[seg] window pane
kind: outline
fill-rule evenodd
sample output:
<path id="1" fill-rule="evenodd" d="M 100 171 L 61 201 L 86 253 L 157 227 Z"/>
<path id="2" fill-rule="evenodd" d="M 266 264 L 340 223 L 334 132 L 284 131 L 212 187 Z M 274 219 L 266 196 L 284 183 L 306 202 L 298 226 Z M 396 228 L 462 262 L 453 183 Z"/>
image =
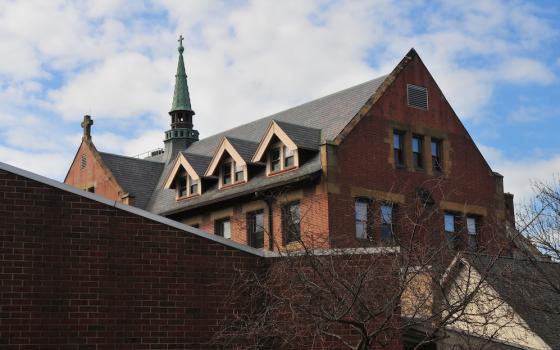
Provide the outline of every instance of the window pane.
<path id="1" fill-rule="evenodd" d="M 230 221 L 228 220 L 222 222 L 222 227 L 223 237 L 229 239 L 231 238 L 231 228 Z"/>
<path id="2" fill-rule="evenodd" d="M 455 232 L 455 219 L 454 215 L 450 214 L 445 214 L 444 217 L 444 223 L 445 231 L 450 232 Z"/>
<path id="3" fill-rule="evenodd" d="M 284 154 L 285 157 L 289 157 L 293 156 L 293 151 L 288 148 L 289 147 L 283 146 Z"/>
<path id="4" fill-rule="evenodd" d="M 392 206 L 386 205 L 382 205 L 381 208 L 381 215 L 382 223 L 385 224 L 392 224 L 392 212 L 393 210 Z"/>
<path id="5" fill-rule="evenodd" d="M 403 165 L 404 161 L 402 147 L 402 134 L 398 132 L 395 131 L 393 135 L 393 147 L 394 159 L 395 165 Z"/>
<path id="6" fill-rule="evenodd" d="M 185 177 L 183 176 L 179 176 L 177 186 L 178 196 L 181 197 L 186 196 L 187 194 L 187 181 Z"/>
<path id="7" fill-rule="evenodd" d="M 417 137 L 413 137 L 412 142 L 412 146 L 413 152 L 421 153 L 421 139 Z"/>
<path id="8" fill-rule="evenodd" d="M 264 248 L 264 216 L 262 212 L 255 212 L 248 215 L 249 239 L 249 245 L 256 248 Z"/>
<path id="9" fill-rule="evenodd" d="M 284 209 L 284 229 L 286 230 L 284 233 L 286 243 L 296 241 L 300 239 L 300 212 L 299 203 L 292 203 L 287 205 Z"/>
<path id="10" fill-rule="evenodd" d="M 467 218 L 467 230 L 469 235 L 476 235 L 476 219 L 474 218 Z"/>
<path id="11" fill-rule="evenodd" d="M 360 239 L 366 239 L 368 236 L 368 208 L 369 206 L 367 201 L 359 199 L 355 201 L 355 217 L 356 233 L 356 237 Z"/>
<path id="12" fill-rule="evenodd" d="M 222 168 L 222 184 L 230 184 L 232 179 L 231 178 L 231 168 L 232 170 L 231 163 L 229 162 L 225 163 L 223 163 Z"/>
<path id="13" fill-rule="evenodd" d="M 401 147 L 401 135 L 398 133 L 394 133 L 393 136 L 393 145 L 394 149 L 400 149 Z"/>
<path id="14" fill-rule="evenodd" d="M 237 163 L 234 163 L 235 175 L 235 182 L 243 181 L 244 179 L 244 170 L 242 165 L 238 165 Z"/>

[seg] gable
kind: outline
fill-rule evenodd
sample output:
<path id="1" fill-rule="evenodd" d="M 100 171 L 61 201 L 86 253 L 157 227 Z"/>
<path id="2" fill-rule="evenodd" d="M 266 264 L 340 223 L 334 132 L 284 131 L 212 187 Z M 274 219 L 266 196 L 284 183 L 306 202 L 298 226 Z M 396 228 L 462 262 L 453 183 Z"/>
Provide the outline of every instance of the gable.
<path id="1" fill-rule="evenodd" d="M 451 301 L 465 297 L 465 293 L 474 293 L 473 297 L 456 321 L 450 325 L 451 329 L 458 330 L 483 337 L 506 343 L 519 345 L 525 348 L 546 349 L 550 348 L 510 302 L 509 298 L 496 288 L 492 276 L 496 273 L 495 269 L 499 267 L 499 258 L 496 264 L 492 263 L 492 259 L 482 259 L 483 263 L 478 262 L 476 268 L 463 258 L 454 265 L 456 270 L 449 282 L 447 297 Z"/>
<path id="2" fill-rule="evenodd" d="M 83 190 L 87 190 L 93 188 L 96 194 L 103 196 L 112 200 L 121 200 L 127 193 L 118 182 L 110 170 L 105 164 L 93 143 L 83 140 L 78 149 L 65 178 L 64 183 Z M 83 167 L 83 159 L 85 159 L 85 167 Z"/>
<path id="3" fill-rule="evenodd" d="M 452 134 L 460 136 L 465 142 L 469 144 L 470 152 L 476 159 L 470 161 L 475 161 L 487 170 L 488 174 L 492 174 L 492 170 L 480 151 L 427 68 L 415 50 L 411 49 L 408 53 L 386 78 L 376 92 L 364 105 L 356 115 L 335 138 L 334 142 L 339 145 L 345 140 L 364 118 L 382 118 L 406 125 L 413 125 L 419 129 L 425 129 L 442 131 L 446 134 Z M 408 105 L 408 88 L 410 84 L 423 88 L 427 88 L 429 105 L 427 109 L 416 108 Z"/>
<path id="4" fill-rule="evenodd" d="M 173 189 L 175 186 L 175 181 L 177 177 L 180 173 L 182 168 L 187 174 L 196 180 L 200 180 L 200 176 L 201 177 L 182 153 L 179 153 L 176 158 L 177 159 L 173 162 L 173 166 L 165 183 L 164 184 L 164 189 Z"/>

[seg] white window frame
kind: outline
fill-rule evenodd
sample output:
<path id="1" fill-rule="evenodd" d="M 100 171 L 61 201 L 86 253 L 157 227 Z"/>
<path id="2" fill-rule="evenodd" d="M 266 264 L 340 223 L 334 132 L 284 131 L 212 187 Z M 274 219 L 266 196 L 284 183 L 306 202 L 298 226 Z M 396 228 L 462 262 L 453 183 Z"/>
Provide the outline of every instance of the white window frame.
<path id="1" fill-rule="evenodd" d="M 188 171 L 185 171 L 184 174 L 180 175 L 177 179 L 176 188 L 176 198 L 179 199 L 183 199 L 202 194 L 201 193 L 201 183 L 200 178 L 197 179 L 192 176 Z M 180 177 L 184 177 L 185 178 L 186 186 L 186 195 L 181 196 L 180 193 L 180 187 L 179 185 Z M 198 184 L 196 193 L 191 192 L 191 186 L 193 181 L 194 181 L 196 180 Z"/>
<path id="2" fill-rule="evenodd" d="M 219 166 L 219 188 L 229 187 L 236 184 L 243 183 L 247 181 L 247 169 L 245 165 L 240 165 L 230 156 L 224 158 Z M 231 163 L 230 170 L 231 182 L 227 184 L 224 184 L 223 179 L 224 179 L 223 168 L 224 163 Z M 243 173 L 243 178 L 236 181 L 235 175 L 237 166 L 241 168 Z"/>
<path id="3" fill-rule="evenodd" d="M 275 142 L 277 143 L 271 144 L 267 152 L 267 175 L 272 175 L 286 171 L 298 168 L 299 164 L 299 158 L 297 149 L 293 150 L 281 142 Z M 280 169 L 273 171 L 272 168 L 272 162 L 271 151 L 276 148 L 280 148 Z M 285 162 L 286 156 L 287 151 L 291 151 L 294 160 L 292 165 L 288 167 L 285 166 Z"/>

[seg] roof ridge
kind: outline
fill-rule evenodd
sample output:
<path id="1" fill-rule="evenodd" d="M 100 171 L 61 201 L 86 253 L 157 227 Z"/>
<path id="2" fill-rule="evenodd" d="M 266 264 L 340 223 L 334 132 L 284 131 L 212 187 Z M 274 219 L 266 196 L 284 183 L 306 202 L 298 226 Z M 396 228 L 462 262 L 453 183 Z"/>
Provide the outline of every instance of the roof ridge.
<path id="1" fill-rule="evenodd" d="M 123 155 L 107 152 L 103 152 L 99 151 L 97 152 L 101 155 L 103 154 L 117 157 L 124 158 L 132 160 L 143 161 L 160 164 L 164 164 L 164 162 L 142 158 L 138 158 L 130 156 Z"/>
<path id="2" fill-rule="evenodd" d="M 308 101 L 297 105 L 274 113 L 260 118 L 254 119 L 246 123 L 242 124 L 236 126 L 212 135 L 203 138 L 194 143 L 200 142 L 206 140 L 210 138 L 221 136 L 228 134 L 232 130 L 244 127 L 255 122 L 269 118 L 272 120 L 276 120 L 272 117 L 303 106 L 309 104 L 314 103 L 321 100 L 329 98 L 333 96 L 356 88 L 370 83 L 376 80 L 384 79 L 390 74 L 385 74 L 355 85 L 328 94 Z M 305 125 L 289 123 L 291 124 L 301 126 Z"/>

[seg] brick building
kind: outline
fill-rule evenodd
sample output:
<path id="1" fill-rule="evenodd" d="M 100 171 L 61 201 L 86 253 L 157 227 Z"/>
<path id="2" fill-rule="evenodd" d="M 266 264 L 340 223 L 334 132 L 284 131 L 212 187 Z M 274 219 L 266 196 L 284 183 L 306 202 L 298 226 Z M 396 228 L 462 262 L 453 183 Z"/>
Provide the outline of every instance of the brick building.
<path id="1" fill-rule="evenodd" d="M 495 229 L 503 227 L 513 210 L 511 196 L 504 196 L 502 176 L 493 172 L 415 50 L 411 49 L 390 74 L 203 139 L 195 129 L 196 117 L 191 105 L 183 59 L 183 48 L 181 44 L 171 112 L 171 128 L 165 132 L 164 148 L 141 159 L 100 152 L 95 147 L 89 130 L 93 122 L 88 115 L 83 119 L 84 136 L 64 183 L 152 212 L 253 247 L 269 250 L 297 247 L 300 240 L 324 247 L 353 246 L 389 242 L 399 233 L 394 224 L 397 218 L 414 209 L 419 197 L 439 211 L 435 222 L 442 231 L 430 239 L 446 239 L 458 248 L 476 248 L 496 240 Z"/>
<path id="2" fill-rule="evenodd" d="M 223 330 L 223 322 L 230 318 L 245 314 L 250 307 L 260 307 L 243 298 L 238 302 L 232 301 L 230 292 L 237 293 L 236 287 L 241 273 L 264 273 L 274 266 L 278 253 L 263 251 L 200 230 L 119 202 L 101 197 L 0 162 L 0 350 L 33 349 L 222 349 L 226 348 L 239 349 L 246 339 L 242 338 L 224 344 L 213 341 L 216 332 Z M 277 348 L 285 349 L 316 348 L 345 349 L 337 340 L 323 344 L 305 334 L 292 343 Z M 402 349 L 400 335 L 394 333 L 383 349 Z M 351 341 L 357 337 L 357 332 L 350 329 L 344 332 L 338 330 L 345 340 Z M 384 257 L 379 248 L 370 248 L 367 253 Z M 395 314 L 392 322 L 398 322 L 399 315 Z"/>

